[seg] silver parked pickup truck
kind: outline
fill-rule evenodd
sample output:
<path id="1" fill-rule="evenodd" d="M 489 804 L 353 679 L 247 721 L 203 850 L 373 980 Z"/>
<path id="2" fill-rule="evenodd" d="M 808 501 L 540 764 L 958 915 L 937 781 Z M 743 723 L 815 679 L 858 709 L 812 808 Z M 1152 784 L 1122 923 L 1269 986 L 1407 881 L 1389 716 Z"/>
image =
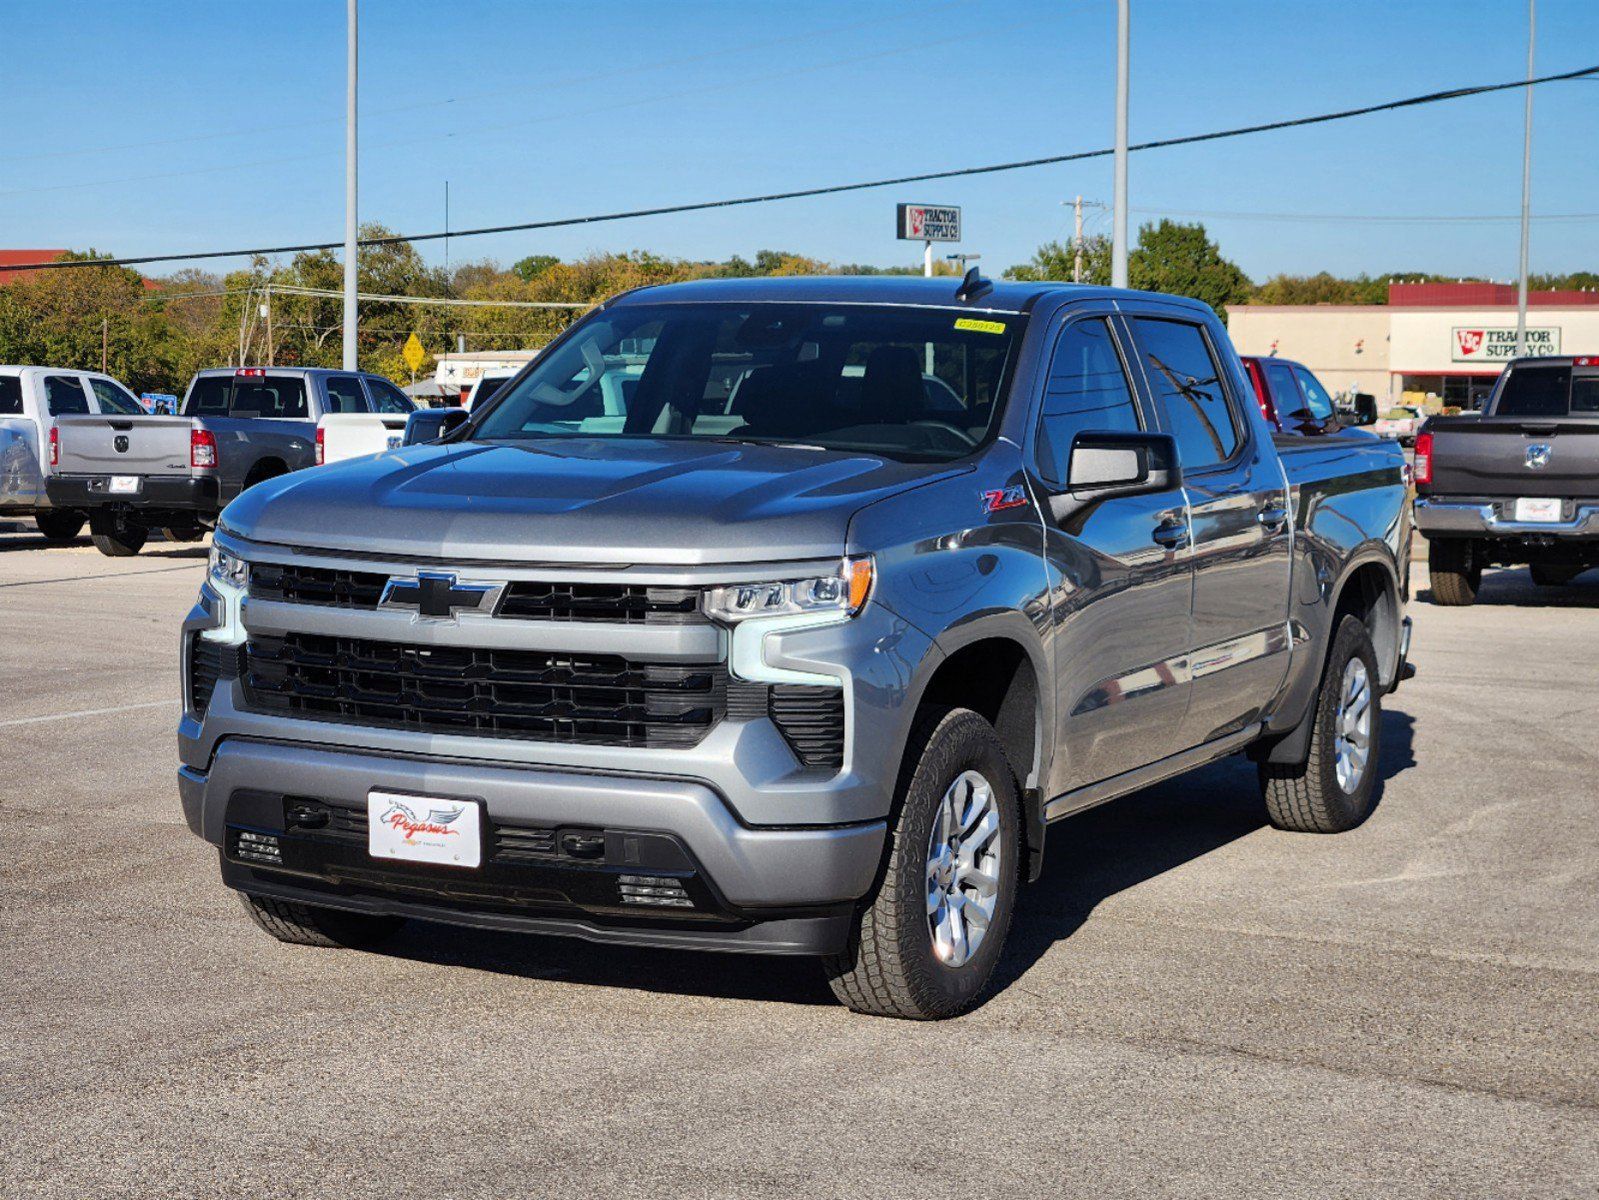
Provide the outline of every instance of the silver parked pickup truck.
<path id="1" fill-rule="evenodd" d="M 1401 449 L 1363 434 L 1273 438 L 1221 323 L 1206 306 L 1168 296 L 1055 284 L 993 284 L 967 279 L 819 278 L 710 281 L 635 290 L 587 316 L 474 413 L 417 413 L 401 450 L 276 479 L 248 491 L 221 513 L 207 580 L 183 627 L 179 789 L 189 827 L 218 848 L 223 879 L 274 937 L 317 946 L 372 944 L 411 918 L 657 946 L 819 955 L 841 1000 L 860 1011 L 926 1019 L 960 1013 L 985 994 L 1023 885 L 1040 871 L 1050 823 L 1228 754 L 1254 757 L 1269 818 L 1281 828 L 1332 833 L 1361 823 L 1380 783 L 1381 699 L 1405 674 L 1410 526 Z"/>
<path id="2" fill-rule="evenodd" d="M 83 510 L 53 505 L 46 492 L 48 478 L 58 470 L 59 446 L 57 424 L 72 414 L 114 414 L 119 420 L 148 419 L 140 402 L 119 382 L 103 373 L 47 367 L 0 365 L 0 519 L 33 518 L 40 532 L 51 542 L 69 542 L 79 536 L 87 518 Z"/>
<path id="3" fill-rule="evenodd" d="M 118 417 L 86 416 L 58 420 L 59 462 L 47 486 L 52 505 L 88 512 L 92 541 L 107 556 L 138 554 L 152 528 L 161 528 L 170 540 L 197 541 L 228 502 L 255 484 L 317 463 L 317 422 L 328 413 L 410 413 L 415 407 L 393 384 L 379 376 L 322 369 L 255 367 L 201 371 L 191 381 L 179 416 L 148 416 L 135 423 Z"/>

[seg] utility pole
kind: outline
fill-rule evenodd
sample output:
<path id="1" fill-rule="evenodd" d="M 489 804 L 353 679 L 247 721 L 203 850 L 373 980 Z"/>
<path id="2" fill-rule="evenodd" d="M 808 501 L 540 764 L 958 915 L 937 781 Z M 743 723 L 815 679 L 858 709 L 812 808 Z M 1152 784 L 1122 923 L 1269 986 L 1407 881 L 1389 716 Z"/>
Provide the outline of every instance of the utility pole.
<path id="1" fill-rule="evenodd" d="M 108 373 L 107 362 L 108 364 L 108 316 L 102 315 L 102 342 L 101 369 L 102 374 Z"/>
<path id="2" fill-rule="evenodd" d="M 1078 283 L 1082 282 L 1083 264 L 1083 199 L 1080 194 L 1075 197 L 1074 204 L 1074 252 L 1073 282 Z"/>
<path id="3" fill-rule="evenodd" d="M 932 277 L 934 273 L 933 243 L 930 240 L 924 243 L 924 277 Z"/>
<path id="4" fill-rule="evenodd" d="M 449 268 L 449 240 L 450 218 L 450 181 L 444 180 L 444 268 L 447 277 Z"/>
<path id="5" fill-rule="evenodd" d="M 358 229 L 357 206 L 357 79 L 358 75 L 357 0 L 347 0 L 347 90 L 346 125 L 345 246 L 343 272 L 343 342 L 342 365 L 346 371 L 358 370 Z"/>
<path id="6" fill-rule="evenodd" d="M 270 367 L 275 365 L 274 356 L 274 346 L 272 326 L 271 291 L 270 282 L 263 287 L 264 297 L 262 308 L 265 323 L 266 345 L 266 365 Z"/>
<path id="7" fill-rule="evenodd" d="M 1516 352 L 1518 356 L 1525 355 L 1527 347 L 1526 333 L 1527 319 L 1530 228 L 1531 143 L 1533 123 L 1533 91 L 1536 14 L 1536 0 L 1528 0 L 1527 86 L 1524 101 L 1524 140 L 1520 234 Z"/>
<path id="8" fill-rule="evenodd" d="M 1117 0 L 1117 67 L 1115 128 L 1112 265 L 1112 286 L 1122 288 L 1128 287 L 1128 130 L 1130 17 L 1128 0 Z"/>

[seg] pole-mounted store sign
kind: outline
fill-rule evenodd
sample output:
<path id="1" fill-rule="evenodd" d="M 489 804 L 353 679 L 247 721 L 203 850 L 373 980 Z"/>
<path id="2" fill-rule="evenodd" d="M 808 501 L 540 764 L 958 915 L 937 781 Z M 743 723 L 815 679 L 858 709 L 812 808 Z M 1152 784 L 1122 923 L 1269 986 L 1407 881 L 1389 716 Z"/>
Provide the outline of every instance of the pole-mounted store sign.
<path id="1" fill-rule="evenodd" d="M 961 240 L 961 209 L 957 206 L 939 206 L 901 203 L 897 205 L 897 239 L 930 242 L 957 242 Z"/>

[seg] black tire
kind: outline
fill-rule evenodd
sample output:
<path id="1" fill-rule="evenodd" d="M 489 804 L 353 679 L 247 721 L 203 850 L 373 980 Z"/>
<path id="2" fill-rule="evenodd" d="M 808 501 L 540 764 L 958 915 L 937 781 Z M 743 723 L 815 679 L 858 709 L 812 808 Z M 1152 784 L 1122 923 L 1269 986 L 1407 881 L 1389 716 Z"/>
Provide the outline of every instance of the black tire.
<path id="1" fill-rule="evenodd" d="M 1429 572 L 1433 603 L 1445 606 L 1468 606 L 1474 603 L 1480 586 L 1482 567 L 1476 562 L 1471 542 L 1458 539 L 1436 539 L 1429 543 Z"/>
<path id="2" fill-rule="evenodd" d="M 939 1019 L 957 1016 L 980 1001 L 1000 956 L 1012 916 L 1025 849 L 1015 773 L 992 726 L 978 714 L 964 709 L 926 711 L 918 720 L 900 783 L 885 864 L 875 889 L 863 903 L 844 953 L 825 959 L 825 968 L 836 998 L 857 1013 L 913 1019 Z M 999 861 L 994 909 L 985 932 L 964 964 L 952 966 L 936 954 L 928 916 L 929 846 L 946 792 L 967 771 L 977 771 L 989 784 L 998 814 Z"/>
<path id="3" fill-rule="evenodd" d="M 1293 764 L 1262 763 L 1259 767 L 1259 780 L 1270 821 L 1276 828 L 1298 832 L 1339 833 L 1360 825 L 1370 813 L 1379 774 L 1382 729 L 1381 692 L 1374 649 L 1366 627 L 1357 617 L 1345 616 L 1337 628 L 1315 701 L 1316 711 L 1306 760 Z M 1352 791 L 1341 785 L 1338 776 L 1338 713 L 1340 696 L 1345 686 L 1346 669 L 1354 659 L 1365 665 L 1370 722 L 1365 767 Z"/>
<path id="4" fill-rule="evenodd" d="M 104 555 L 111 557 L 128 557 L 137 555 L 147 540 L 148 534 L 143 528 L 108 526 L 97 529 L 91 525 L 91 539 L 96 548 Z"/>
<path id="5" fill-rule="evenodd" d="M 372 948 L 391 938 L 404 925 L 404 919 L 396 916 L 365 914 L 319 907 L 240 892 L 238 896 L 247 913 L 258 926 L 283 943 L 329 948 Z"/>
<path id="6" fill-rule="evenodd" d="M 49 541 L 55 543 L 67 543 L 77 539 L 87 521 L 86 513 L 68 510 L 52 510 L 38 513 L 34 517 L 35 523 L 41 534 Z"/>
<path id="7" fill-rule="evenodd" d="M 1584 568 L 1579 566 L 1531 565 L 1530 570 L 1532 581 L 1539 587 L 1556 587 L 1568 584 L 1583 572 Z"/>
<path id="8" fill-rule="evenodd" d="M 206 531 L 203 527 L 197 525 L 193 526 L 173 527 L 162 527 L 161 532 L 163 536 L 167 541 L 175 543 L 192 543 L 200 541 L 205 537 Z"/>

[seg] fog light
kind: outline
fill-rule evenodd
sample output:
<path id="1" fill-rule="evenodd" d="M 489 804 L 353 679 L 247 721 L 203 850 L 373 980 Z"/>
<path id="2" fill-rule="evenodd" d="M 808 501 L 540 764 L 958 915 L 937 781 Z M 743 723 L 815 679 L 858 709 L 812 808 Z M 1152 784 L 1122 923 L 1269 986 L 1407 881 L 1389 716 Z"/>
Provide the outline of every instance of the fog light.
<path id="1" fill-rule="evenodd" d="M 278 836 L 240 829 L 233 831 L 233 855 L 240 860 L 278 866 L 282 865 L 281 845 Z"/>
<path id="2" fill-rule="evenodd" d="M 621 875 L 618 880 L 621 903 L 661 907 L 694 907 L 694 902 L 687 895 L 680 880 L 672 877 L 647 875 Z"/>

